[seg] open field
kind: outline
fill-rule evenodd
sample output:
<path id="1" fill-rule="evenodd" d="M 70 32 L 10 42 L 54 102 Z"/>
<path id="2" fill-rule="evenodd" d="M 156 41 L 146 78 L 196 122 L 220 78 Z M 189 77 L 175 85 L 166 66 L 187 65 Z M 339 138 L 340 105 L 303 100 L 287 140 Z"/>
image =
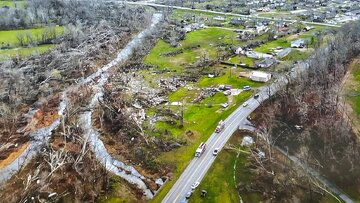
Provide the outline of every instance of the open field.
<path id="1" fill-rule="evenodd" d="M 262 45 L 261 46 L 254 49 L 256 51 L 264 53 L 267 53 L 272 51 L 272 49 L 274 49 L 280 46 L 284 48 L 290 47 L 290 41 L 287 40 L 286 37 L 282 37 L 284 38 L 280 38 L 273 41 L 271 41 Z"/>
<path id="2" fill-rule="evenodd" d="M 202 57 L 213 59 L 217 58 L 218 54 L 217 46 L 221 44 L 224 45 L 240 45 L 241 43 L 236 41 L 236 33 L 232 31 L 215 28 L 208 28 L 192 32 L 186 35 L 186 40 L 180 41 L 181 47 L 172 47 L 167 43 L 161 40 L 157 44 L 155 47 L 144 60 L 144 63 L 151 65 L 155 65 L 161 68 L 167 68 L 172 70 L 181 71 L 182 67 L 186 64 L 194 62 L 198 60 Z M 175 51 L 181 49 L 181 48 L 185 49 L 183 52 L 174 56 L 160 56 L 162 54 Z M 198 48 L 189 48 L 189 47 L 200 45 Z"/>
<path id="3" fill-rule="evenodd" d="M 0 60 L 3 59 L 10 58 L 18 56 L 23 56 L 21 57 L 28 56 L 34 54 L 40 54 L 45 52 L 49 50 L 50 49 L 55 47 L 55 45 L 41 45 L 34 47 L 16 48 L 12 49 L 8 49 L 0 50 Z"/>
<path id="4" fill-rule="evenodd" d="M 352 74 L 354 78 L 355 81 L 354 81 L 357 85 L 357 87 L 354 87 L 352 90 L 352 91 L 357 93 L 360 94 L 360 63 L 359 63 L 355 65 L 354 66 L 352 70 Z M 358 96 L 356 96 L 350 97 L 351 102 L 352 100 L 353 105 L 352 105 L 355 112 L 359 117 L 360 113 L 360 95 Z"/>
<path id="5" fill-rule="evenodd" d="M 3 47 L 3 49 L 0 49 L 0 60 L 2 60 L 18 56 L 23 57 L 28 56 L 34 54 L 40 54 L 45 52 L 56 45 L 52 44 L 44 44 L 36 46 L 22 47 L 21 48 L 18 38 L 19 33 L 24 36 L 24 44 L 28 44 L 26 37 L 27 34 L 31 36 L 35 42 L 40 42 L 42 37 L 42 33 L 43 33 L 45 29 L 50 29 L 48 28 L 32 28 L 34 29 L 12 30 L 0 31 L 0 47 Z M 63 34 L 64 30 L 64 27 L 55 27 L 55 30 L 57 37 Z"/>
<path id="6" fill-rule="evenodd" d="M 232 63 L 239 64 L 244 63 L 249 66 L 253 66 L 255 61 L 257 60 L 241 55 L 237 55 L 239 56 L 235 56 L 229 59 L 228 61 Z"/>
<path id="7" fill-rule="evenodd" d="M 0 31 L 0 46 L 6 45 L 8 44 L 13 47 L 15 47 L 19 46 L 19 42 L 17 37 L 19 33 L 25 36 L 26 36 L 27 33 L 31 34 L 31 36 L 36 40 L 34 41 L 39 41 L 41 40 L 41 36 L 44 30 L 49 28 L 35 28 L 31 29 L 13 30 Z M 63 33 L 64 29 L 63 27 L 57 26 L 55 28 L 57 36 L 59 36 Z M 25 42 L 26 43 L 27 43 L 26 39 Z"/>
<path id="8" fill-rule="evenodd" d="M 8 7 L 15 7 L 16 5 L 16 4 L 21 7 L 23 8 L 25 5 L 25 1 L 16 1 L 16 3 L 12 0 L 0 0 L 0 8 L 3 7 L 7 6 Z"/>

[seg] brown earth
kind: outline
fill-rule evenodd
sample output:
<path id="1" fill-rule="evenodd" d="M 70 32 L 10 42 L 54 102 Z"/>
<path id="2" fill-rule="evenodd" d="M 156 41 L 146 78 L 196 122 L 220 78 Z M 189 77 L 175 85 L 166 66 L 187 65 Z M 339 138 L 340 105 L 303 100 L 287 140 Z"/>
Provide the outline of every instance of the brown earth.
<path id="1" fill-rule="evenodd" d="M 27 142 L 21 145 L 17 148 L 15 148 L 17 149 L 12 151 L 14 152 L 10 152 L 4 160 L 0 160 L 0 169 L 1 169 L 13 162 L 13 161 L 25 151 L 29 144 L 29 142 Z"/>

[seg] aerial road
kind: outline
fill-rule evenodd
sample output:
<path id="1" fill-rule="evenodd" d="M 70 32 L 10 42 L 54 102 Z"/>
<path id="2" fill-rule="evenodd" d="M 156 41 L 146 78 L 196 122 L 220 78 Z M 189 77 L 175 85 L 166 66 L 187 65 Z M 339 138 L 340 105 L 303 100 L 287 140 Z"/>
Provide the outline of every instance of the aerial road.
<path id="1" fill-rule="evenodd" d="M 190 163 L 162 201 L 164 203 L 175 203 L 183 201 L 187 193 L 192 191 L 191 186 L 196 182 L 200 182 L 203 178 L 216 158 L 213 154 L 214 149 L 217 148 L 221 150 L 233 134 L 238 129 L 247 129 L 247 116 L 251 114 L 254 110 L 260 106 L 260 104 L 288 84 L 292 78 L 296 78 L 300 73 L 308 68 L 308 63 L 302 62 L 295 66 L 292 70 L 285 75 L 279 76 L 275 81 L 275 82 L 267 86 L 260 88 L 257 94 L 260 96 L 251 98 L 246 101 L 247 105 L 243 105 L 237 108 L 225 121 L 225 127 L 221 132 L 212 134 L 210 138 L 206 142 L 206 151 L 199 157 L 195 157 Z M 304 170 L 308 172 L 326 187 L 333 193 L 339 196 L 339 198 L 348 203 L 354 203 L 351 199 L 334 185 L 309 168 L 304 168 Z M 292 156 L 290 159 L 294 161 Z"/>
<path id="2" fill-rule="evenodd" d="M 272 95 L 284 85 L 287 83 L 285 77 L 281 77 L 277 82 L 266 87 L 260 88 L 260 91 L 256 94 L 260 95 L 256 98 L 251 98 L 245 102 L 248 104 L 245 106 L 241 106 L 234 111 L 225 121 L 225 128 L 218 133 L 214 132 L 211 136 L 206 142 L 206 149 L 204 153 L 199 157 L 194 157 L 194 158 L 168 193 L 165 197 L 162 202 L 165 203 L 172 203 L 179 202 L 184 199 L 187 193 L 191 191 L 191 185 L 196 182 L 201 182 L 202 178 L 203 178 L 214 161 L 216 157 L 212 154 L 216 147 L 221 150 L 230 138 L 235 131 L 240 127 L 241 128 L 247 123 L 246 120 L 247 116 L 257 108 L 261 103 Z"/>
<path id="3" fill-rule="evenodd" d="M 246 101 L 247 105 L 238 107 L 225 121 L 225 128 L 221 132 L 212 134 L 210 138 L 206 142 L 206 151 L 199 157 L 194 157 L 194 158 L 162 201 L 164 203 L 175 203 L 185 199 L 186 194 L 191 191 L 191 185 L 196 182 L 200 182 L 205 175 L 216 158 L 213 154 L 214 149 L 217 148 L 222 149 L 235 131 L 239 128 L 244 128 L 247 122 L 247 116 L 251 114 L 254 110 L 260 106 L 260 104 L 274 94 L 288 83 L 288 79 L 296 77 L 300 71 L 306 69 L 307 65 L 306 63 L 300 63 L 290 71 L 287 77 L 285 76 L 278 77 L 277 81 L 267 86 L 258 89 L 258 98 L 251 98 Z"/>

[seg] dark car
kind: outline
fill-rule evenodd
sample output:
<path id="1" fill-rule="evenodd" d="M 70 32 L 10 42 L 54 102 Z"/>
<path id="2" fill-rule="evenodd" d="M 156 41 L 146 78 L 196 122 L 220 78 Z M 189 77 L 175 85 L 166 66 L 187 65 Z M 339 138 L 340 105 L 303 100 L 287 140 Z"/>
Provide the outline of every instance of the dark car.
<path id="1" fill-rule="evenodd" d="M 255 94 L 254 97 L 254 99 L 257 99 L 259 96 L 259 94 Z"/>

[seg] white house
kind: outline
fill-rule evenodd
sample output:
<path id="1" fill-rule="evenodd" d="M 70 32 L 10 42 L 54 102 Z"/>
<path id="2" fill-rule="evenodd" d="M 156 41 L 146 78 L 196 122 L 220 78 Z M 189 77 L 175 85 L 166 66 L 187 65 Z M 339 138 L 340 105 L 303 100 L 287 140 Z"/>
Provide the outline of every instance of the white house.
<path id="1" fill-rule="evenodd" d="M 269 73 L 264 72 L 260 71 L 251 71 L 250 76 L 249 74 L 249 78 L 253 81 L 260 82 L 266 82 L 270 80 L 271 78 L 271 74 Z"/>

